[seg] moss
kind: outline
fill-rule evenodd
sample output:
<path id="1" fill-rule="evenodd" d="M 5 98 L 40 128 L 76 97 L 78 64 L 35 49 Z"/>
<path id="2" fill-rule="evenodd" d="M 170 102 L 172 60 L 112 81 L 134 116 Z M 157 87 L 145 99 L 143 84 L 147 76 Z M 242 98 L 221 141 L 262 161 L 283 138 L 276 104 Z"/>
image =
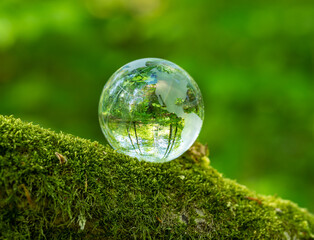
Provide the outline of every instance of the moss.
<path id="1" fill-rule="evenodd" d="M 231 180 L 225 178 L 209 165 L 209 161 L 204 157 L 191 156 L 195 150 L 171 162 L 160 164 L 142 162 L 118 153 L 106 146 L 67 134 L 50 131 L 12 117 L 0 116 L 0 239 L 74 239 L 78 238 L 97 239 L 237 239 L 310 239 L 314 237 L 314 217 L 310 213 L 291 202 L 276 197 L 259 195 Z"/>

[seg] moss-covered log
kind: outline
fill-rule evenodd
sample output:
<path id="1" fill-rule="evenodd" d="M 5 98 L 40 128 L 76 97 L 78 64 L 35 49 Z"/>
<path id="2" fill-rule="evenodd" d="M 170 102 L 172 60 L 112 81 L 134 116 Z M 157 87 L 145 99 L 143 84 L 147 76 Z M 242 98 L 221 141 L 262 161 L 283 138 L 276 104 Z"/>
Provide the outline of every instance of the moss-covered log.
<path id="1" fill-rule="evenodd" d="M 118 153 L 111 149 L 98 143 L 61 133 L 56 133 L 10 117 L 0 116 L 0 239 L 55 239 L 85 238 L 90 239 L 294 239 L 310 239 L 314 237 L 314 216 L 291 202 L 276 197 L 258 195 L 234 181 L 225 178 L 209 165 L 206 157 L 201 157 L 193 151 L 171 162 L 160 164 L 142 162 Z"/>

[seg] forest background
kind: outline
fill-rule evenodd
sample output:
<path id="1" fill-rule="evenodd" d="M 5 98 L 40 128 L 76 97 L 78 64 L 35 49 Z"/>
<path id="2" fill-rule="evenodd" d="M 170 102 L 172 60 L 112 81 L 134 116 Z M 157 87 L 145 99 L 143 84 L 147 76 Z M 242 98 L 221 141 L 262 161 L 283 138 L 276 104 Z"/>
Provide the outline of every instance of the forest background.
<path id="1" fill-rule="evenodd" d="M 205 104 L 205 122 L 198 140 L 209 145 L 211 165 L 227 176 L 262 194 L 274 194 L 294 201 L 314 213 L 314 75 L 314 27 L 313 23 L 314 1 L 262 1 L 178 0 L 73 0 L 37 1 L 1 0 L 0 5 L 0 114 L 12 115 L 51 129 L 106 143 L 99 126 L 97 112 L 99 98 L 103 87 L 107 80 L 119 67 L 133 60 L 146 57 L 157 57 L 169 60 L 183 67 L 197 82 L 202 92 Z"/>

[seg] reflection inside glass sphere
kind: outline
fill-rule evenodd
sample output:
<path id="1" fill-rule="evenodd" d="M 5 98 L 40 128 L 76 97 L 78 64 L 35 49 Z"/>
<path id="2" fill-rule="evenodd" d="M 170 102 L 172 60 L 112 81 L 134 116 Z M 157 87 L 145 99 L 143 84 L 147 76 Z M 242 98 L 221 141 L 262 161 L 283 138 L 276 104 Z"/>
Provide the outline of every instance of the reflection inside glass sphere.
<path id="1" fill-rule="evenodd" d="M 169 161 L 178 157 L 182 154 L 194 143 L 200 132 L 204 117 L 204 107 L 202 97 L 199 89 L 195 81 L 190 77 L 188 73 L 174 63 L 165 60 L 153 58 L 146 58 L 137 60 L 125 65 L 114 73 L 105 85 L 100 99 L 99 108 L 99 118 L 101 128 L 105 136 L 112 147 L 120 152 L 139 159 L 151 162 L 164 162 Z"/>

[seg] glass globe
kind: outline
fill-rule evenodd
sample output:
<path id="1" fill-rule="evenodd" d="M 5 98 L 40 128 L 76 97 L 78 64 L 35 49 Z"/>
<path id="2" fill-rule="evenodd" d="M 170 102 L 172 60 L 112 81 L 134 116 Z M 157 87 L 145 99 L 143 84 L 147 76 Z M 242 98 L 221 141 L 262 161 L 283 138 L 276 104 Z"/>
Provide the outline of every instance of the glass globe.
<path id="1" fill-rule="evenodd" d="M 200 132 L 204 117 L 204 107 L 201 93 L 196 83 L 188 73 L 176 64 L 166 60 L 154 58 L 146 58 L 133 61 L 123 66 L 114 73 L 105 85 L 101 95 L 99 106 L 99 117 L 101 129 L 110 145 L 119 152 L 145 161 L 154 162 L 165 162 L 176 158 L 183 154 L 194 143 Z"/>

